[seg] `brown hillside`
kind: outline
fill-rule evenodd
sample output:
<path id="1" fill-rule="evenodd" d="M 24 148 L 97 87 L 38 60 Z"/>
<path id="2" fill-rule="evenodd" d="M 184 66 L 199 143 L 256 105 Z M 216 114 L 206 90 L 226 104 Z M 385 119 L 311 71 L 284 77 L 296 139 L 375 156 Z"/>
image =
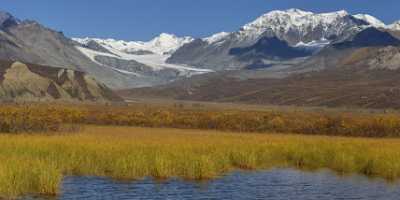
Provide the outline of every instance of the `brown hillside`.
<path id="1" fill-rule="evenodd" d="M 12 101 L 52 101 L 56 100 L 63 101 L 81 101 L 96 102 L 123 101 L 120 97 L 115 94 L 103 84 L 97 82 L 95 79 L 83 72 L 69 69 L 56 68 L 31 64 L 26 64 L 16 61 L 0 61 L 0 101 Z"/>

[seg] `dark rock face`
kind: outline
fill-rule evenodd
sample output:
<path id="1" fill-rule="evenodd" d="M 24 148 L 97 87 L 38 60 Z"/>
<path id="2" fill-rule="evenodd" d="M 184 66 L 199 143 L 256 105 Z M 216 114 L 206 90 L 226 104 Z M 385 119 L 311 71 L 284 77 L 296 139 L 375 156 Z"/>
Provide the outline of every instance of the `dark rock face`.
<path id="1" fill-rule="evenodd" d="M 168 58 L 167 62 L 170 63 L 183 63 L 187 61 L 187 63 L 192 64 L 193 64 L 198 57 L 202 54 L 207 53 L 205 52 L 210 50 L 206 50 L 208 43 L 200 39 L 196 39 L 196 40 L 184 45 L 176 51 Z"/>
<path id="2" fill-rule="evenodd" d="M 229 54 L 231 55 L 238 56 L 240 60 L 249 61 L 247 60 L 262 59 L 271 59 L 273 60 L 298 58 L 299 57 L 305 57 L 309 56 L 313 53 L 307 50 L 293 47 L 292 47 L 286 42 L 281 40 L 276 37 L 263 37 L 255 44 L 251 46 L 242 48 L 234 48 L 230 50 Z"/>
<path id="3" fill-rule="evenodd" d="M 127 51 L 124 53 L 135 55 L 150 55 L 154 54 L 154 52 L 146 50 L 139 50 L 135 51 Z"/>
<path id="4" fill-rule="evenodd" d="M 376 28 L 371 27 L 364 30 L 354 36 L 353 38 L 349 38 L 348 40 L 339 43 L 333 44 L 333 47 L 340 49 L 347 48 L 351 48 L 372 47 L 397 46 L 400 46 L 400 40 L 395 37 L 389 33 L 385 31 L 382 31 Z"/>
<path id="5" fill-rule="evenodd" d="M 90 41 L 85 45 L 83 46 L 86 48 L 101 52 L 105 53 L 114 54 L 96 42 L 92 40 Z"/>
<path id="6" fill-rule="evenodd" d="M 0 11 L 0 29 L 6 29 L 12 26 L 15 26 L 19 24 L 20 23 L 20 19 L 19 21 L 18 19 L 14 17 L 10 14 L 6 12 Z"/>

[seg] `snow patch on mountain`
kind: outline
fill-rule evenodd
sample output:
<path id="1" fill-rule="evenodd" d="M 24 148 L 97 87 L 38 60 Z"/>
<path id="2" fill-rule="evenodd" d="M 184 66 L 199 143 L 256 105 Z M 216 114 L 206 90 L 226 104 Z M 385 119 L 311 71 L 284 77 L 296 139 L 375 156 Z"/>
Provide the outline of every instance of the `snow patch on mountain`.
<path id="1" fill-rule="evenodd" d="M 321 49 L 326 46 L 330 44 L 330 41 L 324 38 L 320 39 L 322 40 L 316 41 L 312 41 L 308 43 L 300 42 L 293 47 L 296 47 L 301 48 L 308 49 L 312 50 Z"/>

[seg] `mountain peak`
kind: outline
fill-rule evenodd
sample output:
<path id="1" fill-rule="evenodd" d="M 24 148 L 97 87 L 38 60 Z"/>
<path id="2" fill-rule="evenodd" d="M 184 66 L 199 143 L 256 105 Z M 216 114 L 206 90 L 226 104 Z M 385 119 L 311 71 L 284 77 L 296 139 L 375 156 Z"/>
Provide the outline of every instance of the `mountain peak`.
<path id="1" fill-rule="evenodd" d="M 306 11 L 299 9 L 291 8 L 293 9 L 283 10 L 277 10 L 271 11 L 265 14 L 258 18 L 254 21 L 246 25 L 244 28 L 248 27 L 249 29 L 251 26 L 264 25 L 264 26 L 268 24 L 264 24 L 270 22 L 289 23 L 294 22 L 298 25 L 302 23 L 306 23 L 309 19 L 314 18 L 318 21 L 324 20 L 329 21 L 333 21 L 332 17 L 333 18 L 343 17 L 349 15 L 347 11 L 343 10 L 337 11 L 338 12 L 322 13 L 315 13 Z M 283 20 L 290 20 L 288 21 L 281 21 Z"/>
<path id="2" fill-rule="evenodd" d="M 90 42 L 93 41 L 105 47 L 113 49 L 127 53 L 132 53 L 141 51 L 145 51 L 158 54 L 170 54 L 183 45 L 194 40 L 190 37 L 177 37 L 176 35 L 172 34 L 165 33 L 161 33 L 160 35 L 151 40 L 146 42 L 142 41 L 127 41 L 111 39 L 82 38 L 72 38 L 77 42 L 86 45 Z"/>
<path id="3" fill-rule="evenodd" d="M 193 38 L 189 37 L 177 37 L 176 35 L 167 33 L 162 33 L 157 37 L 148 42 L 142 42 L 142 44 L 152 46 L 152 48 L 158 49 L 156 53 L 164 54 L 167 53 L 171 53 L 176 50 L 176 49 L 189 42 L 193 41 Z"/>
<path id="4" fill-rule="evenodd" d="M 163 42 L 167 41 L 178 40 L 178 37 L 176 35 L 167 33 L 162 33 L 160 34 L 156 37 L 149 41 L 152 42 Z"/>
<path id="5" fill-rule="evenodd" d="M 316 13 L 300 10 L 302 9 L 289 9 L 287 10 L 277 10 L 271 11 L 263 15 L 252 22 L 249 23 L 242 27 L 240 34 L 243 37 L 251 39 L 257 38 L 267 31 L 276 35 L 280 35 L 292 32 L 299 35 L 295 37 L 301 38 L 307 34 L 311 30 L 315 31 L 322 30 L 323 33 L 318 33 L 322 38 L 312 38 L 312 40 L 319 40 L 323 38 L 328 38 L 332 36 L 338 35 L 349 26 L 357 25 L 358 22 L 347 16 L 350 16 L 348 12 L 344 10 L 326 13 Z M 301 41 L 304 42 L 311 42 L 309 41 Z M 294 42 L 300 42 L 299 40 Z"/>
<path id="6" fill-rule="evenodd" d="M 176 38 L 178 37 L 174 34 L 166 33 L 162 33 L 157 37 L 160 38 L 171 39 L 172 38 Z"/>
<path id="7" fill-rule="evenodd" d="M 14 17 L 14 16 L 7 12 L 1 11 L 0 12 L 0 28 L 7 28 L 11 26 L 18 25 L 20 22 L 20 20 Z"/>

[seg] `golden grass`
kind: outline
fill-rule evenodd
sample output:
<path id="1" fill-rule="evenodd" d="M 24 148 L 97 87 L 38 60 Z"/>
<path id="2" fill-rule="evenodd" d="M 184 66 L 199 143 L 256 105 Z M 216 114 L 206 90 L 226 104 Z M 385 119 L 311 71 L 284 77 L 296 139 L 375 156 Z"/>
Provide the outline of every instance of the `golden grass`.
<path id="1" fill-rule="evenodd" d="M 13 134 L 0 134 L 0 196 L 13 197 L 34 193 L 45 194 L 49 195 L 58 193 L 62 177 L 66 175 L 83 175 L 106 176 L 118 179 L 138 179 L 149 176 L 162 179 L 170 177 L 180 177 L 186 179 L 205 179 L 214 178 L 236 169 L 267 169 L 273 167 L 293 167 L 303 169 L 311 169 L 328 168 L 340 173 L 358 173 L 370 176 L 377 176 L 389 179 L 395 179 L 400 177 L 400 139 L 375 139 L 340 137 L 269 134 L 232 133 L 213 131 L 141 128 L 127 127 L 95 126 L 88 126 L 81 133 L 63 135 Z"/>

